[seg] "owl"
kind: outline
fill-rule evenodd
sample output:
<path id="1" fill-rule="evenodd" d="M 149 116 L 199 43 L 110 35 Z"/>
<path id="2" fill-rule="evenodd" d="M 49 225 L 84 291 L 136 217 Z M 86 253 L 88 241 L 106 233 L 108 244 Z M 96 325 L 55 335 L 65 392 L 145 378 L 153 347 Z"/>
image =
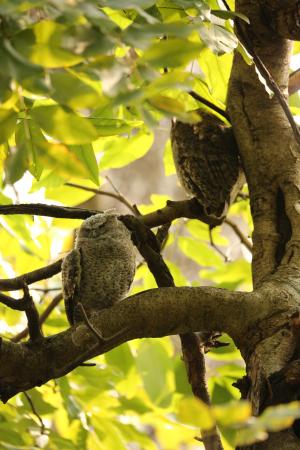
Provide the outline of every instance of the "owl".
<path id="1" fill-rule="evenodd" d="M 215 218 L 221 218 L 226 215 L 228 207 L 236 197 L 244 182 L 243 172 L 240 163 L 238 149 L 232 130 L 213 114 L 198 110 L 201 121 L 191 124 L 173 120 L 171 131 L 171 140 L 173 156 L 179 180 L 187 194 L 196 198 L 203 207 L 206 214 Z"/>
<path id="2" fill-rule="evenodd" d="M 75 243 L 75 248 L 63 258 L 62 269 L 62 280 L 63 294 L 68 321 L 72 325 L 82 320 L 82 310 L 77 306 L 79 301 L 83 306 L 88 317 L 91 313 L 111 306 L 125 297 L 133 280 L 135 272 L 135 252 L 129 231 L 123 223 L 119 221 L 116 213 L 109 211 L 92 216 L 84 221 L 79 229 Z"/>

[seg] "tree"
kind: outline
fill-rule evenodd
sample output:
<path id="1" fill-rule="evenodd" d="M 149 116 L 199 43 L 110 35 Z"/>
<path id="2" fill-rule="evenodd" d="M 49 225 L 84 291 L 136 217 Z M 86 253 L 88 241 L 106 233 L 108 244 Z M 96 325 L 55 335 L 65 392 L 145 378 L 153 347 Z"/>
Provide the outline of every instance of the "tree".
<path id="1" fill-rule="evenodd" d="M 299 449 L 299 361 L 299 132 L 287 102 L 292 41 L 299 39 L 297 1 L 237 1 L 233 12 L 233 2 L 179 0 L 45 1 L 1 1 L 0 141 L 2 153 L 1 234 L 1 291 L 22 290 L 17 299 L 2 293 L 3 330 L 7 337 L 1 341 L 0 400 L 9 403 L 1 408 L 1 438 L 3 448 L 127 448 L 130 442 L 143 448 L 192 446 L 199 427 L 205 449 L 255 444 L 256 449 Z M 248 186 L 251 216 L 245 187 L 238 201 L 232 205 L 229 214 L 242 216 L 242 221 L 253 222 L 253 248 L 232 217 L 211 217 L 196 199 L 166 201 L 166 196 L 152 196 L 153 205 L 134 205 L 117 191 L 99 189 L 99 178 L 106 169 L 123 167 L 146 154 L 153 142 L 153 131 L 167 117 L 190 123 L 199 122 L 198 107 L 206 108 L 233 128 Z M 95 194 L 108 196 L 131 210 L 131 215 L 121 216 L 144 260 L 140 265 L 131 297 L 99 313 L 68 329 L 60 293 L 54 296 L 52 290 L 60 286 L 61 259 L 56 259 L 59 253 L 70 249 L 70 231 L 97 210 L 77 206 Z M 225 222 L 253 253 L 252 269 L 253 291 L 249 287 L 249 265 L 244 259 L 226 263 L 220 254 L 224 241 L 218 227 Z M 159 252 L 168 244 L 200 266 L 200 277 L 195 284 L 186 278 L 174 261 L 164 261 Z M 205 382 L 204 349 L 216 357 L 238 359 L 238 347 L 246 367 L 245 375 L 240 362 L 219 367 L 219 376 L 211 377 L 212 407 Z M 155 338 L 179 334 L 189 383 L 179 354 L 175 354 L 169 338 L 128 342 L 138 338 Z M 165 146 L 164 161 L 167 174 L 174 171 L 169 141 Z M 294 114 L 298 113 L 299 103 L 297 93 L 289 101 Z M 99 355 L 97 367 L 85 367 L 80 364 Z M 291 92 L 297 91 L 297 75 L 290 79 Z M 100 341 L 94 330 L 115 338 Z M 240 396 L 252 405 L 246 402 L 225 403 Z M 157 240 L 149 230 L 158 227 Z M 29 327 L 17 334 L 23 327 L 25 315 Z M 223 441 L 221 445 L 217 427 L 222 431 Z M 211 246 L 208 225 L 214 238 Z M 216 338 L 216 331 L 228 334 Z M 29 341 L 21 341 L 29 332 Z M 18 434 L 11 426 L 18 424 Z"/>

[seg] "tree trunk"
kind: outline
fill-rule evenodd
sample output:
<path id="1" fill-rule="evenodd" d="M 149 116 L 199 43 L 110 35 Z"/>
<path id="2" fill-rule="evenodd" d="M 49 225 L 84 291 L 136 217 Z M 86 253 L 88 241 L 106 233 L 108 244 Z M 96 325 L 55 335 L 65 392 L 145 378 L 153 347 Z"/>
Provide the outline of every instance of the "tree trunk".
<path id="1" fill-rule="evenodd" d="M 254 328 L 244 330 L 244 337 L 237 342 L 246 363 L 248 390 L 246 397 L 251 400 L 254 415 L 258 415 L 268 405 L 288 402 L 298 398 L 300 381 L 297 363 L 290 364 L 298 358 L 297 328 L 298 330 L 297 310 L 299 303 L 300 280 L 299 276 L 300 222 L 300 168 L 299 164 L 300 148 L 284 110 L 280 104 L 276 95 L 270 96 L 257 74 L 254 65 L 247 65 L 239 53 L 235 53 L 228 94 L 228 109 L 239 148 L 249 188 L 252 215 L 254 224 L 253 243 L 253 260 L 252 265 L 254 289 L 264 289 L 268 295 L 261 299 L 264 303 L 271 300 L 273 291 L 277 290 L 281 304 L 288 302 L 289 308 L 280 316 L 279 309 L 265 321 L 257 321 Z M 287 97 L 289 63 L 292 45 L 288 38 L 288 31 L 283 25 L 284 8 L 291 9 L 297 2 L 256 1 L 236 0 L 236 10 L 246 15 L 250 21 L 250 26 L 241 23 L 237 28 L 251 45 L 254 53 L 265 65 L 286 99 Z M 300 449 L 300 441 L 295 433 L 297 422 L 293 429 L 271 434 L 267 441 L 250 447 L 257 449 Z M 295 37 L 295 28 L 291 37 Z"/>

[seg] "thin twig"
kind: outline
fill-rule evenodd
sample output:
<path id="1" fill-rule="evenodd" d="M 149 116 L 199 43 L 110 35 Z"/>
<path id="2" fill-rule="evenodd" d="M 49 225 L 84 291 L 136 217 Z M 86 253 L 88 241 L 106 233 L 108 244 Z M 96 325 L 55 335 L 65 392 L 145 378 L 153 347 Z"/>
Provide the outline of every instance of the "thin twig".
<path id="1" fill-rule="evenodd" d="M 34 291 L 43 292 L 44 294 L 48 294 L 47 293 L 61 290 L 61 287 L 45 288 L 41 288 L 33 286 L 31 286 L 31 290 L 32 289 L 36 290 Z"/>
<path id="2" fill-rule="evenodd" d="M 230 118 L 227 112 L 216 105 L 199 94 L 192 90 L 187 93 L 193 98 L 211 109 L 219 114 L 223 117 L 230 123 Z"/>
<path id="3" fill-rule="evenodd" d="M 252 246 L 252 244 L 243 233 L 240 229 L 237 224 L 234 223 L 231 219 L 225 218 L 224 223 L 225 223 L 230 226 L 237 236 L 239 237 L 241 241 L 250 252 L 252 253 L 253 244 Z"/>
<path id="4" fill-rule="evenodd" d="M 40 424 L 41 432 L 41 434 L 45 434 L 45 425 L 41 417 L 37 411 L 33 402 L 29 394 L 25 391 L 23 393 L 27 400 L 29 404 L 33 414 L 35 415 L 38 420 Z"/>
<path id="5" fill-rule="evenodd" d="M 128 201 L 124 195 L 120 193 L 120 192 L 114 184 L 108 175 L 105 176 L 105 177 L 108 182 L 111 186 L 117 195 L 119 195 L 120 201 L 126 201 L 126 206 L 137 216 L 141 216 L 141 214 L 136 205 Z"/>
<path id="6" fill-rule="evenodd" d="M 14 278 L 8 279 L 0 279 L 0 291 L 12 291 L 22 289 L 24 282 L 28 285 L 42 280 L 47 279 L 59 273 L 61 270 L 62 259 L 61 259 L 49 265 L 24 274 Z"/>
<path id="7" fill-rule="evenodd" d="M 119 201 L 128 207 L 135 216 L 136 212 L 133 206 L 127 201 L 125 197 L 118 193 L 119 194 L 115 193 L 112 192 L 99 189 L 93 188 L 88 187 L 74 183 L 66 182 L 65 185 L 90 192 L 92 192 L 99 195 L 103 195 L 111 197 Z"/>
<path id="8" fill-rule="evenodd" d="M 228 256 L 215 244 L 213 238 L 212 234 L 212 230 L 210 226 L 209 228 L 209 232 L 210 244 L 223 258 L 225 262 L 228 262 L 229 260 Z"/>

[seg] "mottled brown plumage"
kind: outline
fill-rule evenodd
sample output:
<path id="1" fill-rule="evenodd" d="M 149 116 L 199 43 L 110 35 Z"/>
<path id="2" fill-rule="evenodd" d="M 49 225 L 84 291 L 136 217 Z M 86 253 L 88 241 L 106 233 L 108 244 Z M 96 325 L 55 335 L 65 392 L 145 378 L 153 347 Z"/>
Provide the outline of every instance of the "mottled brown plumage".
<path id="1" fill-rule="evenodd" d="M 229 206 L 241 188 L 244 181 L 243 172 L 239 161 L 238 148 L 231 128 L 227 126 L 217 117 L 201 110 L 199 114 L 202 120 L 193 124 L 176 121 L 172 122 L 171 137 L 173 155 L 178 177 L 187 194 L 196 197 L 203 207 L 206 214 L 218 218 L 224 216 Z"/>
<path id="2" fill-rule="evenodd" d="M 126 227 L 118 218 L 117 214 L 111 211 L 107 211 L 95 215 L 85 220 L 79 229 L 74 249 L 64 257 L 62 265 L 62 285 L 67 317 L 71 325 L 84 319 L 78 306 L 79 301 L 83 306 L 88 317 L 93 311 L 99 311 L 104 308 L 108 308 L 125 297 L 133 280 L 135 272 L 135 252 L 130 233 Z"/>

